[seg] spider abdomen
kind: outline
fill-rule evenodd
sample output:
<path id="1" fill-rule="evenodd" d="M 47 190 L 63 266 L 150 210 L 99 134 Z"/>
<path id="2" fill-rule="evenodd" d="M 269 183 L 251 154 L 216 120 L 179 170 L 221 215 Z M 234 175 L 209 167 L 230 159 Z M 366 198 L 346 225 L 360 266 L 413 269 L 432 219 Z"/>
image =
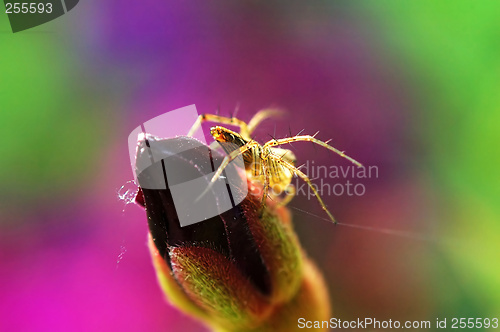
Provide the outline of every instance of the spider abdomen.
<path id="1" fill-rule="evenodd" d="M 244 158 L 247 175 L 252 181 L 265 185 L 270 189 L 269 194 L 273 196 L 279 196 L 289 185 L 293 176 L 293 172 L 282 164 L 287 163 L 294 166 L 295 162 L 295 157 L 291 151 L 278 148 L 267 148 L 263 149 L 262 146 L 255 146 L 246 152 L 252 157 L 248 158 Z M 278 156 L 280 159 L 272 158 Z M 266 172 L 267 174 L 267 182 L 266 179 Z M 273 157 L 270 156 L 272 153 Z"/>

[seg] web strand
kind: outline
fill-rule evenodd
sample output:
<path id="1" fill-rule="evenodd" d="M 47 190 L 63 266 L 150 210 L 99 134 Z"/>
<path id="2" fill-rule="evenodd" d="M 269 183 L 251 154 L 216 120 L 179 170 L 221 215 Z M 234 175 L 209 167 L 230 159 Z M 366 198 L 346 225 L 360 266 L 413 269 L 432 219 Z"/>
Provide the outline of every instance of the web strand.
<path id="1" fill-rule="evenodd" d="M 358 229 L 380 233 L 390 235 L 401 237 L 408 238 L 418 241 L 438 243 L 438 240 L 430 236 L 423 234 L 401 231 L 394 230 L 367 226 L 356 225 L 337 222 L 337 225 Z M 309 212 L 292 206 L 288 206 L 288 207 L 303 213 L 314 217 L 323 220 L 327 221 L 331 223 L 331 220 L 314 214 Z"/>

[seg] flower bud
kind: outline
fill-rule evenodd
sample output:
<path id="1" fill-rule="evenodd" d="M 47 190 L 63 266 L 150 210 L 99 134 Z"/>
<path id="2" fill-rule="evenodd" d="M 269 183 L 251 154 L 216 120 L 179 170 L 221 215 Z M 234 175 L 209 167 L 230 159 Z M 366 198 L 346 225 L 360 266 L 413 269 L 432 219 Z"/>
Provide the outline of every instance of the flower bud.
<path id="1" fill-rule="evenodd" d="M 242 192 L 232 194 L 247 195 L 239 204 L 224 212 L 200 222 L 181 227 L 171 189 L 151 189 L 140 187 L 135 201 L 146 209 L 150 233 L 149 245 L 154 264 L 161 287 L 172 304 L 216 330 L 225 331 L 288 331 L 298 329 L 297 322 L 300 317 L 309 320 L 329 320 L 329 301 L 325 285 L 321 275 L 303 252 L 291 224 L 289 211 L 271 200 L 262 208 L 260 197 L 255 193 L 261 191 L 257 184 L 248 181 L 248 193 Z M 204 168 L 208 162 L 203 160 L 201 150 L 193 147 L 200 143 L 191 138 L 180 137 L 161 141 L 165 155 L 175 159 L 185 170 L 206 175 Z M 180 157 L 168 152 L 181 145 L 184 152 Z M 212 151 L 215 161 L 220 163 L 221 157 Z M 138 151 L 137 159 L 150 157 Z M 242 170 L 242 181 L 246 181 Z"/>

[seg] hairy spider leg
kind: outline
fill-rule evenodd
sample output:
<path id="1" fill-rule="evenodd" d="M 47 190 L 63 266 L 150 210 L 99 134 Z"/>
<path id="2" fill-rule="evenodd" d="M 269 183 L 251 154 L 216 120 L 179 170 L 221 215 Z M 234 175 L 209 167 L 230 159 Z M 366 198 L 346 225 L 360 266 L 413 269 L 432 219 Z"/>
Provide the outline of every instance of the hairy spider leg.
<path id="1" fill-rule="evenodd" d="M 328 149 L 332 151 L 345 158 L 354 164 L 359 167 L 365 167 L 361 163 L 346 155 L 344 152 L 337 149 L 320 140 L 316 139 L 314 136 L 308 135 L 301 135 L 303 136 L 298 136 L 287 138 L 271 140 L 267 142 L 263 145 L 263 149 L 268 148 L 273 146 L 277 146 L 282 145 L 288 143 L 300 141 L 309 141 L 319 145 Z"/>
<path id="2" fill-rule="evenodd" d="M 246 137 L 248 131 L 247 127 L 247 123 L 234 117 L 225 117 L 216 115 L 208 114 L 203 114 L 198 116 L 197 120 L 195 122 L 186 136 L 193 136 L 194 134 L 200 127 L 203 122 L 213 122 L 222 124 L 231 125 L 239 127 L 242 136 Z"/>
<path id="3" fill-rule="evenodd" d="M 290 183 L 291 184 L 288 184 L 284 190 L 286 195 L 285 196 L 282 200 L 277 203 L 280 206 L 285 206 L 292 200 L 296 193 L 295 186 Z M 272 154 L 275 160 L 276 156 L 281 161 L 283 161 L 283 157 L 288 153 L 291 151 L 287 150 L 286 151 L 286 152 L 280 156 L 279 156 L 275 154 L 274 153 L 275 150 L 279 150 L 276 148 L 270 148 L 271 152 L 269 153 Z M 282 164 L 279 161 L 278 164 Z"/>
<path id="4" fill-rule="evenodd" d="M 201 193 L 195 201 L 197 201 L 207 193 L 211 189 L 213 185 L 221 175 L 224 170 L 229 164 L 229 163 L 235 159 L 240 155 L 241 155 L 252 148 L 260 145 L 255 141 L 249 141 L 243 146 L 233 151 L 229 154 L 225 156 L 221 164 L 212 178 L 206 189 Z"/>
<path id="5" fill-rule="evenodd" d="M 322 208 L 327 214 L 334 224 L 338 223 L 337 222 L 331 213 L 330 213 L 318 192 L 308 177 L 308 176 L 291 164 L 275 155 L 270 154 L 270 156 L 285 167 L 304 180 L 309 186 L 318 200 Z"/>
<path id="6" fill-rule="evenodd" d="M 261 110 L 255 114 L 249 122 L 248 125 L 248 134 L 250 135 L 261 122 L 266 119 L 272 117 L 276 117 L 280 116 L 284 114 L 284 111 L 279 110 L 275 109 L 263 109 L 265 110 Z"/>
<path id="7" fill-rule="evenodd" d="M 265 182 L 263 185 L 263 194 L 261 200 L 261 210 L 262 212 L 266 204 L 267 194 L 268 196 L 269 180 L 269 173 L 267 165 L 269 163 L 265 162 L 264 162 L 260 165 L 262 165 L 262 171 L 264 176 Z"/>
<path id="8" fill-rule="evenodd" d="M 200 127 L 203 122 L 213 122 L 223 124 L 236 126 L 240 128 L 240 135 L 247 140 L 251 140 L 250 135 L 261 122 L 267 118 L 278 115 L 282 114 L 282 111 L 270 109 L 266 109 L 258 112 L 254 115 L 248 124 L 240 119 L 233 117 L 225 117 L 216 115 L 208 114 L 204 114 L 199 116 L 191 128 L 187 135 L 188 136 L 193 136 L 194 134 Z"/>

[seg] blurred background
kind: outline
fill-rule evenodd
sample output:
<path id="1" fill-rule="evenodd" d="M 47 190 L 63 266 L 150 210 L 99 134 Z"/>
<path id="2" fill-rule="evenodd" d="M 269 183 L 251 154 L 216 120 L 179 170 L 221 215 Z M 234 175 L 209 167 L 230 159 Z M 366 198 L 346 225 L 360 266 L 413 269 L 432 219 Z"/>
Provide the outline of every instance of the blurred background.
<path id="1" fill-rule="evenodd" d="M 404 2 L 400 1 L 265 1 L 172 2 L 145 0 L 136 2 L 110 1 L 83 1 L 69 13 L 56 20 L 25 32 L 12 34 L 6 15 L 0 13 L 0 331 L 93 331 L 98 330 L 205 331 L 204 327 L 167 304 L 158 286 L 147 248 L 147 225 L 145 211 L 118 198 L 120 187 L 133 178 L 128 156 L 127 137 L 137 125 L 165 112 L 195 103 L 199 112 L 230 115 L 239 104 L 238 117 L 247 121 L 259 109 L 275 105 L 287 110 L 288 117 L 266 121 L 256 133 L 259 141 L 289 136 L 289 132 L 315 133 L 366 165 L 378 167 L 378 177 L 350 180 L 364 185 L 366 191 L 363 196 L 326 195 L 322 197 L 341 225 L 330 225 L 316 200 L 298 195 L 291 203 L 295 226 L 304 248 L 324 273 L 330 291 L 334 317 L 344 320 L 368 317 L 397 320 L 423 320 L 500 317 L 500 196 L 499 155 L 500 129 L 500 37 L 499 2 L 439 1 Z M 306 143 L 294 144 L 299 164 L 314 161 L 316 165 L 350 166 L 348 162 L 330 152 Z M 332 184 L 345 179 L 323 179 Z"/>

